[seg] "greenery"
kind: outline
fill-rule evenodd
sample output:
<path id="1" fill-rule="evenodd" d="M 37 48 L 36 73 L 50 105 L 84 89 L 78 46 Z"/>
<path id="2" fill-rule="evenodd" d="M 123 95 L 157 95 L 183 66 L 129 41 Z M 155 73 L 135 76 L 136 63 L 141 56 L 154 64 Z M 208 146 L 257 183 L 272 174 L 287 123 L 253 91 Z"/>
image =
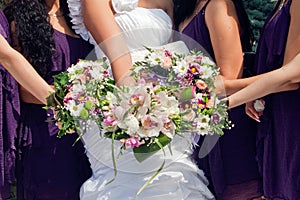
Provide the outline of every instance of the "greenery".
<path id="1" fill-rule="evenodd" d="M 254 50 L 255 50 L 257 43 L 258 40 L 260 36 L 260 33 L 261 29 L 263 26 L 268 13 L 271 11 L 274 6 L 276 2 L 275 0 L 250 0 L 252 1 L 247 0 L 243 0 L 244 6 L 249 17 L 252 27 L 255 40 L 254 46 Z"/>

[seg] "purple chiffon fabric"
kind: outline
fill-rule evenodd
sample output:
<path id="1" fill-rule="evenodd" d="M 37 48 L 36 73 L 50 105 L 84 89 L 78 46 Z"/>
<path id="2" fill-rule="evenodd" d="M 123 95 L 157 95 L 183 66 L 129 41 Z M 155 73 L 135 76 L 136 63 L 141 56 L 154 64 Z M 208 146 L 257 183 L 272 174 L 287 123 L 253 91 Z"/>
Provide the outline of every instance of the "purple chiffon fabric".
<path id="1" fill-rule="evenodd" d="M 15 142 L 17 135 L 17 127 L 19 118 L 20 108 L 18 85 L 12 76 L 6 71 L 4 67 L 0 65 L 0 85 L 1 83 L 0 92 L 0 143 L 0 199 L 5 199 L 9 198 L 10 194 L 10 184 L 15 182 L 15 163 L 16 151 Z M 9 43 L 10 41 L 9 26 L 7 20 L 4 15 L 2 11 L 0 11 L 0 33 Z"/>
<path id="2" fill-rule="evenodd" d="M 21 122 L 19 134 L 20 156 L 18 163 L 18 200 L 26 199 L 27 200 L 33 199 L 52 200 L 62 199 L 67 200 L 74 200 L 79 199 L 79 190 L 84 181 L 91 176 L 91 171 L 89 162 L 85 154 L 85 150 L 81 141 L 74 143 L 78 136 L 77 134 L 66 135 L 61 138 L 57 138 L 58 129 L 55 124 L 46 122 L 53 117 L 51 111 L 44 110 L 42 105 L 21 103 Z M 48 73 L 44 78 L 49 84 L 53 84 L 53 78 L 52 76 L 66 70 L 67 68 L 76 63 L 79 58 L 84 59 L 94 47 L 92 45 L 80 38 L 73 37 L 54 30 L 54 40 L 56 47 L 56 53 L 50 64 L 51 68 Z"/>
<path id="3" fill-rule="evenodd" d="M 210 181 L 209 187 L 214 192 L 218 199 L 221 199 L 228 185 L 241 184 L 252 180 L 256 180 L 259 178 L 256 157 L 256 147 L 255 145 L 257 129 L 257 123 L 250 119 L 245 113 L 244 106 L 240 106 L 229 111 L 229 116 L 235 127 L 230 130 L 224 130 L 225 134 L 221 137 L 212 150 L 207 156 L 201 159 L 198 159 L 199 147 L 195 148 L 193 156 L 197 163 L 199 168 L 203 170 Z M 207 52 L 214 60 L 214 54 L 208 29 L 205 22 L 205 12 L 207 3 L 203 8 L 184 29 L 182 33 L 190 37 L 200 44 Z M 249 193 L 247 187 L 245 187 L 239 191 L 240 194 Z M 189 48 L 193 48 L 190 40 L 186 42 Z M 199 145 L 201 148 L 202 137 Z M 259 195 L 254 190 L 255 196 Z M 250 198 L 254 196 L 249 196 Z"/>
<path id="4" fill-rule="evenodd" d="M 259 162 L 260 170 L 263 175 L 263 184 L 264 194 L 267 198 L 285 200 L 296 200 L 300 199 L 300 147 L 299 143 L 300 139 L 300 127 L 298 123 L 300 118 L 298 112 L 300 109 L 300 90 L 285 92 L 270 95 L 265 98 L 266 103 L 266 107 L 259 126 L 257 143 L 259 148 Z M 275 10 L 270 14 L 264 27 L 258 47 L 258 55 L 256 63 L 258 73 L 263 73 L 281 67 L 283 63 L 284 55 L 289 28 L 290 20 L 290 6 L 292 1 L 289 0 L 287 4 L 283 6 L 281 10 L 273 17 Z"/>

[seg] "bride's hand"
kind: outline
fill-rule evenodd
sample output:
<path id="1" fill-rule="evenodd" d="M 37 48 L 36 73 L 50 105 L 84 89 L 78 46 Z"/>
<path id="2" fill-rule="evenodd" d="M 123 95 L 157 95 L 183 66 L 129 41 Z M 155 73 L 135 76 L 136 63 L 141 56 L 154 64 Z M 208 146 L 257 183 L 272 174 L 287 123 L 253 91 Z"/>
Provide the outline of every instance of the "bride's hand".
<path id="1" fill-rule="evenodd" d="M 258 122 L 260 122 L 260 119 L 259 119 L 262 114 L 263 114 L 263 110 L 257 111 L 254 106 L 255 101 L 250 102 L 246 103 L 245 110 L 247 115 L 251 118 Z M 263 103 L 264 105 L 264 100 Z"/>

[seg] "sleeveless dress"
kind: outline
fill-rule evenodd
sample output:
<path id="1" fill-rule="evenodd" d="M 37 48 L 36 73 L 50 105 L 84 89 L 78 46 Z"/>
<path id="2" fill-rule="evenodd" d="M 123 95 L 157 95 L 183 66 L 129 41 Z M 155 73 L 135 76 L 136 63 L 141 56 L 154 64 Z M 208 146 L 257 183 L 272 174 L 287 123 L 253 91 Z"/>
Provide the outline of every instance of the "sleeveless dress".
<path id="1" fill-rule="evenodd" d="M 117 174 L 114 180 L 109 183 L 114 177 L 114 170 L 111 152 L 112 148 L 111 140 L 100 136 L 98 126 L 94 124 L 94 126 L 90 127 L 82 137 L 93 172 L 92 177 L 85 182 L 81 188 L 80 198 L 83 200 L 110 200 L 129 199 L 158 200 L 162 199 L 167 200 L 187 199 L 192 200 L 200 200 L 215 199 L 207 187 L 208 183 L 202 172 L 190 159 L 191 149 L 191 143 L 187 140 L 181 140 L 172 142 L 172 156 L 166 148 L 166 157 L 160 151 L 151 156 L 151 157 L 140 163 L 135 159 L 131 151 L 127 150 L 117 158 Z M 125 33 L 125 39 L 129 42 L 128 46 L 132 50 L 137 47 L 132 41 L 134 39 L 141 45 L 160 46 L 166 44 L 171 36 L 172 21 L 166 13 L 160 9 L 148 9 L 136 7 L 137 1 L 112 0 L 114 7 L 117 12 L 115 16 L 118 24 Z M 79 14 L 71 11 L 80 10 L 81 4 L 79 0 L 68 0 L 71 12 L 73 18 L 73 22 L 83 20 L 77 18 Z M 143 185 L 155 172 L 160 167 L 164 160 L 166 162 L 163 169 L 139 195 L 137 195 L 138 191 Z M 77 33 L 86 33 L 87 31 L 81 23 L 75 26 L 80 26 Z M 159 34 L 152 32 L 151 28 L 165 30 Z M 118 154 L 119 143 L 115 141 L 115 155 Z M 135 52 L 131 55 L 135 58 Z M 92 40 L 89 36 L 86 39 Z M 144 34 L 147 29 L 147 35 Z"/>
<path id="2" fill-rule="evenodd" d="M 257 124 L 245 114 L 244 106 L 240 106 L 229 111 L 229 119 L 233 122 L 234 126 L 231 130 L 224 130 L 224 135 L 220 137 L 220 138 L 209 154 L 205 157 L 200 159 L 198 155 L 204 138 L 201 138 L 199 142 L 199 146 L 194 150 L 193 157 L 197 162 L 200 169 L 204 170 L 205 174 L 209 179 L 210 183 L 210 189 L 214 191 L 216 196 L 225 198 L 224 193 L 225 190 L 228 185 L 242 184 L 248 182 L 252 184 L 251 189 L 246 189 L 249 187 L 244 185 L 236 190 L 239 194 L 243 194 L 249 198 L 257 196 L 256 190 L 257 183 L 250 181 L 252 180 L 258 179 L 258 169 L 256 159 L 256 147 L 255 145 L 257 128 Z M 183 35 L 188 36 L 200 44 L 215 61 L 214 53 L 208 28 L 205 21 L 205 12 L 209 1 L 208 1 L 201 10 L 182 31 Z M 227 197 L 230 199 L 235 199 L 232 197 Z"/>
<path id="3" fill-rule="evenodd" d="M 58 129 L 56 125 L 46 121 L 53 118 L 52 111 L 43 109 L 43 105 L 23 103 L 21 105 L 21 121 L 19 135 L 20 159 L 18 162 L 18 200 L 24 199 L 28 200 L 33 199 L 54 200 L 52 199 L 74 200 L 79 199 L 79 191 L 81 184 L 91 176 L 91 172 L 90 165 L 86 156 L 83 144 L 79 141 L 73 145 L 78 136 L 75 134 L 67 135 L 60 138 L 57 137 Z M 66 70 L 71 64 L 75 64 L 79 58 L 84 59 L 89 53 L 93 49 L 92 45 L 80 38 L 73 37 L 60 32 L 54 29 L 54 41 L 56 48 L 56 54 L 49 65 L 50 69 L 44 78 L 49 84 L 53 84 L 53 78 L 52 76 Z"/>
<path id="4" fill-rule="evenodd" d="M 300 144 L 299 146 L 300 136 L 299 117 L 297 112 L 300 108 L 299 102 L 300 98 L 300 90 L 285 92 L 268 95 L 265 99 L 266 103 L 266 107 L 260 123 L 258 134 L 259 160 L 260 168 L 263 175 L 263 184 L 264 194 L 267 198 L 279 200 L 296 200 L 300 199 Z M 281 67 L 283 63 L 284 55 L 289 28 L 290 20 L 290 6 L 293 1 L 289 0 L 287 4 L 283 6 L 276 16 L 272 18 L 274 12 L 271 13 L 264 27 L 258 47 L 258 56 L 256 64 L 258 73 L 263 73 Z"/>
<path id="5" fill-rule="evenodd" d="M 1 118 L 0 127 L 0 199 L 8 199 L 10 196 L 10 184 L 15 182 L 15 163 L 16 151 L 15 142 L 17 134 L 17 128 L 19 116 L 20 108 L 19 95 L 18 84 L 13 78 L 6 70 L 3 66 L 0 65 L 0 89 L 1 87 L 0 96 L 0 120 Z M 2 11 L 0 11 L 0 33 L 9 43 L 10 41 L 9 25 Z"/>

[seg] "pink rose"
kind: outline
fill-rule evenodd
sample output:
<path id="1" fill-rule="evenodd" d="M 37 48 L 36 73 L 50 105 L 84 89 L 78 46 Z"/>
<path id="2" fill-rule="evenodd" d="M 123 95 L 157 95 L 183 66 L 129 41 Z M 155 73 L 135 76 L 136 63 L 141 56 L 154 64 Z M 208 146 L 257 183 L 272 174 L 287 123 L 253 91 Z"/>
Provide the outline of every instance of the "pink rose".
<path id="1" fill-rule="evenodd" d="M 202 89 L 202 90 L 207 88 L 207 85 L 204 81 L 200 80 L 196 80 L 196 84 L 197 88 Z"/>
<path id="2" fill-rule="evenodd" d="M 172 64 L 172 59 L 169 57 L 165 57 L 163 61 L 162 67 L 166 69 L 167 69 L 171 68 Z"/>

